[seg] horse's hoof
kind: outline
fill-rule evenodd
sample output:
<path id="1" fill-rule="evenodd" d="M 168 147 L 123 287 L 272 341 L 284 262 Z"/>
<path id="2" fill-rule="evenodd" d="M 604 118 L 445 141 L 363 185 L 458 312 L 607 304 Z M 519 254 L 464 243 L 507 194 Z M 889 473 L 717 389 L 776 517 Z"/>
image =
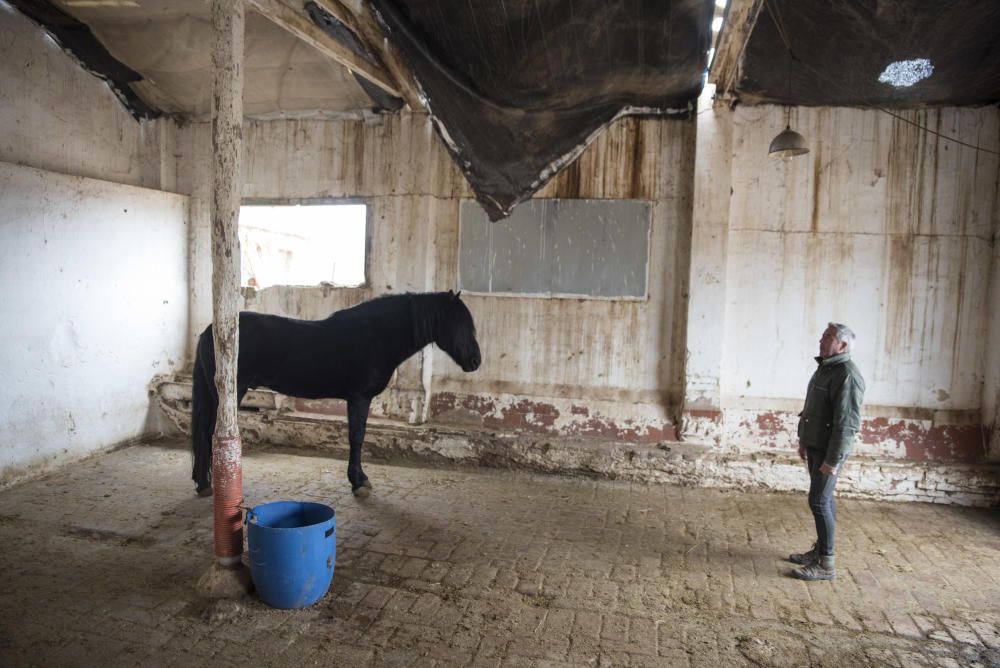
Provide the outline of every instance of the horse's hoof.
<path id="1" fill-rule="evenodd" d="M 371 495 L 372 488 L 371 484 L 366 480 L 362 485 L 352 490 L 355 497 L 361 499 L 367 498 Z"/>
<path id="2" fill-rule="evenodd" d="M 211 485 L 207 485 L 203 487 L 197 487 L 196 491 L 199 497 L 209 497 L 213 495 L 213 490 Z"/>

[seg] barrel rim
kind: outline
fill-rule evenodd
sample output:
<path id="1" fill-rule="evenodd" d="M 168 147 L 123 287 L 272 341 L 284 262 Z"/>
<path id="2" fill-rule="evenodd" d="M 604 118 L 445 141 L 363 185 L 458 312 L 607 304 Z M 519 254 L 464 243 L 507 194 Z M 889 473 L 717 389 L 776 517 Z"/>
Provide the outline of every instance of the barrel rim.
<path id="1" fill-rule="evenodd" d="M 336 520 L 336 512 L 333 507 L 322 503 L 310 501 L 278 500 L 252 506 L 247 508 L 245 515 L 245 521 L 248 526 L 253 526 L 259 529 L 265 529 L 277 531 L 294 531 L 322 525 Z M 263 507 L 268 506 L 279 505 L 280 504 L 295 504 L 301 506 L 310 506 L 328 510 L 331 514 L 329 518 L 313 523 L 300 525 L 293 527 L 275 527 L 264 524 L 260 524 L 254 516 L 254 512 Z"/>

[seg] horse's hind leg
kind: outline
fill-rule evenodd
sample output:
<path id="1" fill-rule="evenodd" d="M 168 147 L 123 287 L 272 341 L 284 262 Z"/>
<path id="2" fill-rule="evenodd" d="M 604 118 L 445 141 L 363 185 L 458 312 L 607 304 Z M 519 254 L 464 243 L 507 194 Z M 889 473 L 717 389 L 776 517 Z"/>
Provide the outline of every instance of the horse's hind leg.
<path id="1" fill-rule="evenodd" d="M 350 448 L 349 462 L 347 474 L 355 496 L 361 498 L 369 496 L 372 487 L 361 466 L 361 452 L 365 434 L 371 399 L 348 399 L 348 413 L 349 440 Z"/>

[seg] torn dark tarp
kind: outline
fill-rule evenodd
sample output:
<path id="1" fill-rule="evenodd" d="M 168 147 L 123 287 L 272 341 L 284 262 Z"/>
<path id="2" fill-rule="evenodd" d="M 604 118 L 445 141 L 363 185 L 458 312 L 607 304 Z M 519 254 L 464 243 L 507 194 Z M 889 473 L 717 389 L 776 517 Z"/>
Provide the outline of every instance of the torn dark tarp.
<path id="1" fill-rule="evenodd" d="M 314 23 L 330 36 L 373 65 L 381 66 L 366 48 L 362 42 L 349 28 L 319 5 L 311 1 L 305 3 L 304 8 Z M 354 78 L 375 104 L 376 111 L 397 111 L 403 106 L 404 102 L 401 98 L 395 97 L 364 77 L 352 72 Z"/>
<path id="2" fill-rule="evenodd" d="M 74 55 L 86 69 L 106 82 L 115 94 L 136 120 L 157 118 L 162 114 L 159 110 L 145 102 L 131 87 L 132 83 L 142 81 L 142 76 L 114 57 L 94 35 L 88 26 L 58 7 L 50 0 L 8 0 L 10 4 L 47 31 L 60 46 Z"/>
<path id="3" fill-rule="evenodd" d="M 412 71 L 440 133 L 492 221 L 500 220 L 574 159 L 604 127 L 621 114 L 640 113 L 688 115 L 701 90 L 711 36 L 714 0 L 641 0 L 627 4 L 602 0 L 495 0 L 470 3 L 465 0 L 371 0 L 376 13 Z"/>
<path id="4" fill-rule="evenodd" d="M 1000 100 L 1000 3 L 977 0 L 941 0 L 921 3 L 901 2 L 851 3 L 803 2 L 796 0 L 770 0 L 763 5 L 743 53 L 736 93 L 742 103 L 907 108 L 991 104 Z M 894 67 L 900 68 L 898 77 L 893 75 Z M 814 38 L 822 32 L 827 39 Z"/>

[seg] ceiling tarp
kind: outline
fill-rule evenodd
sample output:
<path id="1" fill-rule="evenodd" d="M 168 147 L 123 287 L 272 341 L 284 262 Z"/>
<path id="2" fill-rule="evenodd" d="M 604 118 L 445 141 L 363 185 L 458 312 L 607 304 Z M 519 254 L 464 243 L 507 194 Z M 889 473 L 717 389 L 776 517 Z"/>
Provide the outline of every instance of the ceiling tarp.
<path id="1" fill-rule="evenodd" d="M 8 0 L 11 4 L 46 30 L 61 47 L 74 55 L 81 64 L 92 73 L 106 81 L 112 90 L 136 119 L 154 118 L 160 115 L 160 111 L 141 98 L 136 91 L 143 79 L 141 75 L 116 58 L 105 47 L 94 35 L 88 26 L 62 10 L 49 0 Z"/>
<path id="2" fill-rule="evenodd" d="M 941 0 L 922 2 L 887 0 L 860 2 L 802 2 L 798 0 L 765 0 L 745 48 L 735 91 L 740 101 L 747 104 L 770 103 L 822 106 L 843 106 L 912 108 L 927 105 L 969 105 L 993 103 L 1000 99 L 1000 2 L 977 0 Z"/>
<path id="3" fill-rule="evenodd" d="M 314 23 L 330 36 L 373 65 L 378 65 L 376 61 L 362 42 L 350 29 L 339 20 L 314 2 L 305 2 L 304 8 Z M 355 79 L 376 105 L 376 109 L 382 111 L 397 111 L 405 104 L 403 100 L 388 93 L 378 86 L 362 76 L 352 72 Z"/>
<path id="4" fill-rule="evenodd" d="M 501 219 L 519 202 L 528 198 L 582 151 L 594 136 L 614 118 L 624 113 L 689 114 L 701 90 L 710 40 L 714 0 L 639 0 L 627 3 L 598 0 L 504 0 L 471 3 L 466 0 L 372 0 L 376 13 L 410 68 L 440 132 L 491 220 Z"/>

